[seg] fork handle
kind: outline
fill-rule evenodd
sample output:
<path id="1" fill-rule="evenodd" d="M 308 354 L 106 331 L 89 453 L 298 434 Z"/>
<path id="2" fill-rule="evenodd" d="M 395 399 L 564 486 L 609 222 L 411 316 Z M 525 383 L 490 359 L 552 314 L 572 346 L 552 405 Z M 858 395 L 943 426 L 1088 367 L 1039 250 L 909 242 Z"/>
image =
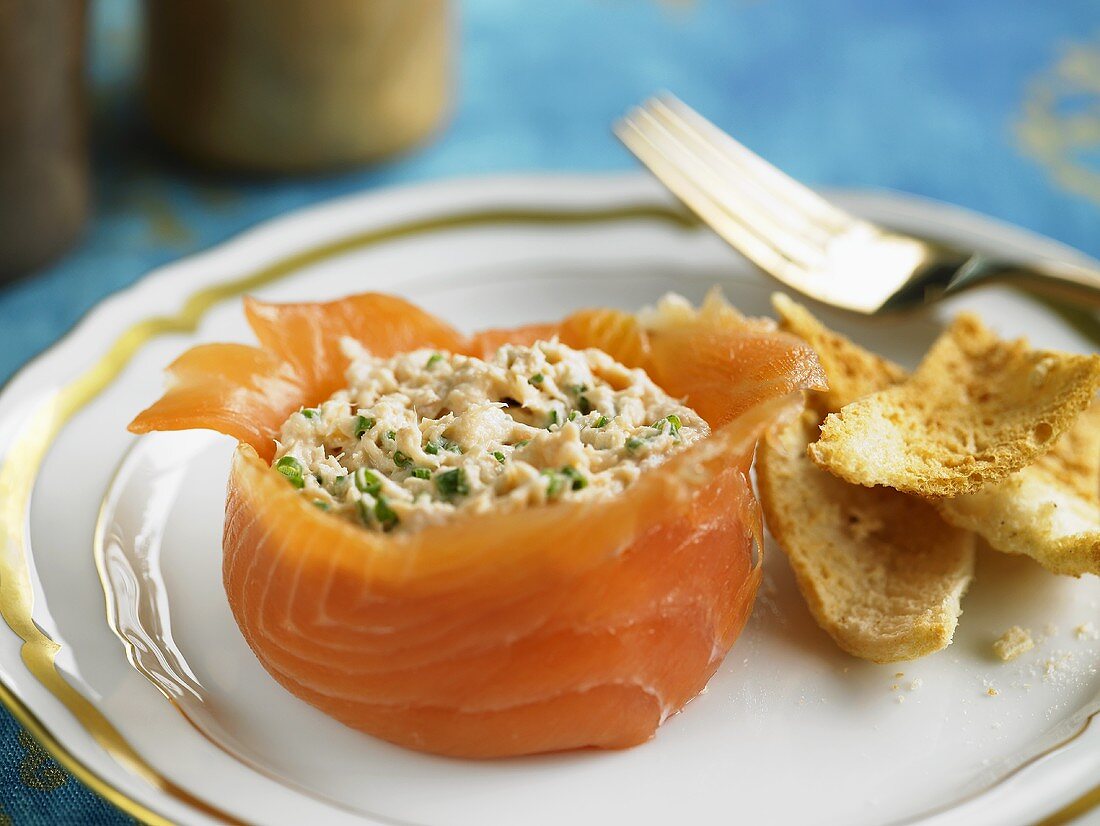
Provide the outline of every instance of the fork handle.
<path id="1" fill-rule="evenodd" d="M 1022 289 L 1062 300 L 1079 307 L 1100 309 L 1100 269 L 1080 265 L 1049 260 L 1030 262 L 1009 261 L 975 254 L 962 267 L 949 286 L 950 291 L 993 282 L 1010 284 Z"/>

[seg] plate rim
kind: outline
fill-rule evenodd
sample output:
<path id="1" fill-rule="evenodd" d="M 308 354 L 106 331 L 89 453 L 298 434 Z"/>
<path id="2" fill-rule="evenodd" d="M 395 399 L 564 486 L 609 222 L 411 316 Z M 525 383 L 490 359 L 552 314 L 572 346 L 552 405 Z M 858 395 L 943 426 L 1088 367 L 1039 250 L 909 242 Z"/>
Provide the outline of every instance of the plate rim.
<path id="1" fill-rule="evenodd" d="M 456 216 L 495 213 L 497 218 L 523 210 L 457 207 L 440 210 L 431 208 L 443 192 L 491 183 L 502 190 L 519 193 L 516 200 L 532 203 L 542 200 L 550 182 L 575 203 L 559 207 L 527 207 L 527 215 L 557 213 L 552 225 L 558 227 L 565 223 L 589 225 L 597 221 L 654 219 L 686 229 L 699 229 L 699 223 L 686 215 L 670 196 L 642 174 L 632 173 L 624 175 L 563 175 L 541 174 L 474 177 L 408 185 L 355 194 L 301 208 L 262 222 L 210 248 L 156 268 L 129 285 L 97 301 L 62 335 L 16 370 L 0 388 L 0 398 L 62 348 L 69 346 L 81 331 L 95 326 L 107 308 L 130 303 L 136 293 L 172 279 L 178 270 L 189 270 L 220 255 L 238 251 L 259 237 L 271 234 L 281 227 L 329 212 L 350 212 L 366 203 L 383 206 L 398 193 L 415 196 L 420 204 L 410 210 L 421 220 L 381 222 L 381 242 L 401 235 L 386 235 L 385 228 L 413 224 L 429 225 L 422 232 L 457 226 L 452 219 Z M 171 822 L 147 803 L 141 802 L 100 775 L 94 767 L 84 764 L 19 696 L 15 686 L 7 684 L 9 677 L 0 673 L 0 702 L 38 739 L 55 758 L 82 781 L 125 812 L 147 823 Z M 1045 248 L 1047 254 L 1080 259 L 1082 254 L 1046 237 L 964 209 L 919 197 L 881 190 L 830 190 L 830 194 L 900 204 L 903 211 L 952 213 L 988 227 L 992 231 L 1021 238 L 1021 244 Z M 297 242 L 294 266 L 286 266 L 286 256 L 276 264 L 247 269 L 249 273 L 280 270 L 262 282 L 247 276 L 211 283 L 192 292 L 174 316 L 158 320 L 178 320 L 185 316 L 189 307 L 198 306 L 195 322 L 210 308 L 261 284 L 271 283 L 326 255 L 302 257 L 305 252 L 324 250 L 341 244 L 329 241 L 302 251 L 303 243 Z M 83 361 L 73 377 L 61 383 L 63 388 L 113 357 L 117 367 L 100 389 L 106 388 L 144 343 L 168 332 L 190 332 L 194 325 L 178 324 L 153 330 L 129 352 L 119 356 L 110 348 Z M 187 806 L 225 822 L 240 823 L 239 819 L 210 805 L 174 784 L 150 767 L 162 783 L 153 785 L 151 793 L 169 793 Z M 1064 812 L 1077 816 L 1100 804 L 1100 797 L 1082 810 L 1072 808 L 1100 792 L 1099 786 L 1048 817 L 1056 818 Z M 88 729 L 73 707 L 49 687 L 28 665 L 27 673 L 37 680 L 76 717 L 82 728 Z M 24 648 L 37 644 L 14 627 L 9 616 L 11 605 L 2 606 L 5 621 L 16 636 L 22 639 Z M 613 204 L 599 209 L 576 205 L 583 191 L 589 192 L 589 198 Z M 981 796 L 1020 773 L 1043 754 L 974 795 Z M 7 465 L 18 436 L 4 445 L 3 465 Z M 192 300 L 204 292 L 210 298 L 206 306 L 192 305 Z M 29 474 L 28 491 L 33 487 L 39 469 L 36 465 Z M 66 422 L 61 421 L 46 442 L 47 449 Z M 21 560 L 30 572 L 30 543 L 22 549 L 27 557 Z M 27 601 L 27 618 L 33 626 L 33 604 Z M 97 396 L 98 391 L 76 407 L 74 413 Z M 578 218 L 583 214 L 601 213 L 601 218 Z M 934 811 L 918 815 L 918 820 L 936 816 Z M 65 683 L 50 658 L 49 667 Z M 57 646 L 44 632 L 40 632 L 45 642 Z M 1090 723 L 1086 723 L 1071 740 L 1081 735 Z M 1066 741 L 1051 749 L 1056 751 L 1071 741 Z M 119 733 L 108 723 L 121 742 L 125 742 Z M 641 209 L 628 208 L 635 202 Z M 955 801 L 952 808 L 967 801 Z M 483 221 L 486 226 L 499 222 Z"/>

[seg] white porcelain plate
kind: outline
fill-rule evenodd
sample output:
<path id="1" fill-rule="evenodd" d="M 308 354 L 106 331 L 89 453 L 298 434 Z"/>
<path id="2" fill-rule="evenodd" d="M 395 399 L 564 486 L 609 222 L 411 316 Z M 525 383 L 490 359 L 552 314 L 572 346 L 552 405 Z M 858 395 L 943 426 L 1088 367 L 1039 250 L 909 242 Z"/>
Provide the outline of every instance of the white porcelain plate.
<path id="1" fill-rule="evenodd" d="M 5 534 L 0 570 L 0 609 L 11 630 L 0 632 L 0 697 L 79 777 L 145 820 L 185 822 L 470 824 L 865 823 L 1024 823 L 1091 802 L 1100 773 L 1100 639 L 1100 578 L 1058 579 L 1026 560 L 983 553 L 954 645 L 918 662 L 880 667 L 844 656 L 811 621 L 779 549 L 767 548 L 765 585 L 749 626 L 705 692 L 644 745 L 622 752 L 586 752 L 500 761 L 458 761 L 405 751 L 343 727 L 281 690 L 256 663 L 231 620 L 220 582 L 220 529 L 231 439 L 206 433 L 159 434 L 137 440 L 124 430 L 130 417 L 160 393 L 164 365 L 197 341 L 250 340 L 238 298 L 245 290 L 273 300 L 325 299 L 367 289 L 400 293 L 467 330 L 557 318 L 581 306 L 639 307 L 671 289 L 698 300 L 713 283 L 750 314 L 766 314 L 773 285 L 706 232 L 687 222 L 657 187 L 644 178 L 531 177 L 449 182 L 341 200 L 274 221 L 208 253 L 165 267 L 96 308 L 70 335 L 23 370 L 0 395 L 0 512 Z M 917 318 L 871 321 L 824 312 L 825 319 L 888 356 L 913 365 L 949 313 L 976 307 L 996 329 L 1060 349 L 1089 350 L 1092 346 L 1048 310 L 1011 292 L 989 289 Z M 839 194 L 836 200 L 873 219 L 989 249 L 1072 258 L 1063 247 L 954 209 L 898 196 Z M 1009 665 L 992 658 L 991 642 L 1014 623 L 1032 629 L 1037 648 Z"/>

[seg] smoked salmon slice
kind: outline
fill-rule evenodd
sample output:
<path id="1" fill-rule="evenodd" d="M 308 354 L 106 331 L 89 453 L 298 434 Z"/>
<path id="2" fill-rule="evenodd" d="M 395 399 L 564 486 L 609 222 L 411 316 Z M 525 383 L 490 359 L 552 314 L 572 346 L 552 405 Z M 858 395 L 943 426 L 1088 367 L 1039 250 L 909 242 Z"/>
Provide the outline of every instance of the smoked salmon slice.
<path id="1" fill-rule="evenodd" d="M 745 625 L 759 582 L 760 515 L 747 476 L 758 436 L 777 418 L 798 410 L 803 389 L 825 385 L 812 350 L 797 338 L 714 308 L 658 314 L 648 321 L 619 311 L 585 311 L 559 323 L 465 336 L 399 298 L 367 294 L 325 304 L 272 305 L 250 300 L 246 314 L 263 346 L 203 345 L 185 354 L 168 369 L 172 380 L 163 398 L 133 420 L 133 432 L 208 427 L 239 439 L 229 479 L 223 540 L 223 579 L 231 610 L 248 644 L 270 674 L 294 694 L 350 726 L 413 749 L 462 757 L 498 757 L 584 747 L 620 748 L 641 743 L 703 688 Z M 413 532 L 375 533 L 316 509 L 270 466 L 274 438 L 289 412 L 321 401 L 343 382 L 342 336 L 352 336 L 379 356 L 426 346 L 483 356 L 505 341 L 526 343 L 554 334 L 573 347 L 600 346 L 628 365 L 647 369 L 658 384 L 669 383 L 713 424 L 712 435 L 671 456 L 612 499 L 563 501 L 513 512 L 471 515 Z"/>

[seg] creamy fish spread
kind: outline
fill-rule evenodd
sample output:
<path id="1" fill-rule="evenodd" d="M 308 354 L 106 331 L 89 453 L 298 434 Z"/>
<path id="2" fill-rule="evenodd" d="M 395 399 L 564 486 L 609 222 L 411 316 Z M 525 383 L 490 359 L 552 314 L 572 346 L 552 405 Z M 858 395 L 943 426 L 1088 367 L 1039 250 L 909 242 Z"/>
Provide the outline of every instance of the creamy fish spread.
<path id="1" fill-rule="evenodd" d="M 647 468 L 665 461 L 670 454 L 709 435 L 708 425 L 692 410 L 666 394 L 641 370 L 629 369 L 598 349 L 575 350 L 555 340 L 501 347 L 491 360 L 422 349 L 385 359 L 373 356 L 348 339 L 343 345 L 351 362 L 346 374 L 348 385 L 319 406 L 294 413 L 281 428 L 274 467 L 317 506 L 375 530 L 412 530 L 445 521 L 459 514 L 508 511 L 563 499 L 588 500 L 618 494 Z"/>

